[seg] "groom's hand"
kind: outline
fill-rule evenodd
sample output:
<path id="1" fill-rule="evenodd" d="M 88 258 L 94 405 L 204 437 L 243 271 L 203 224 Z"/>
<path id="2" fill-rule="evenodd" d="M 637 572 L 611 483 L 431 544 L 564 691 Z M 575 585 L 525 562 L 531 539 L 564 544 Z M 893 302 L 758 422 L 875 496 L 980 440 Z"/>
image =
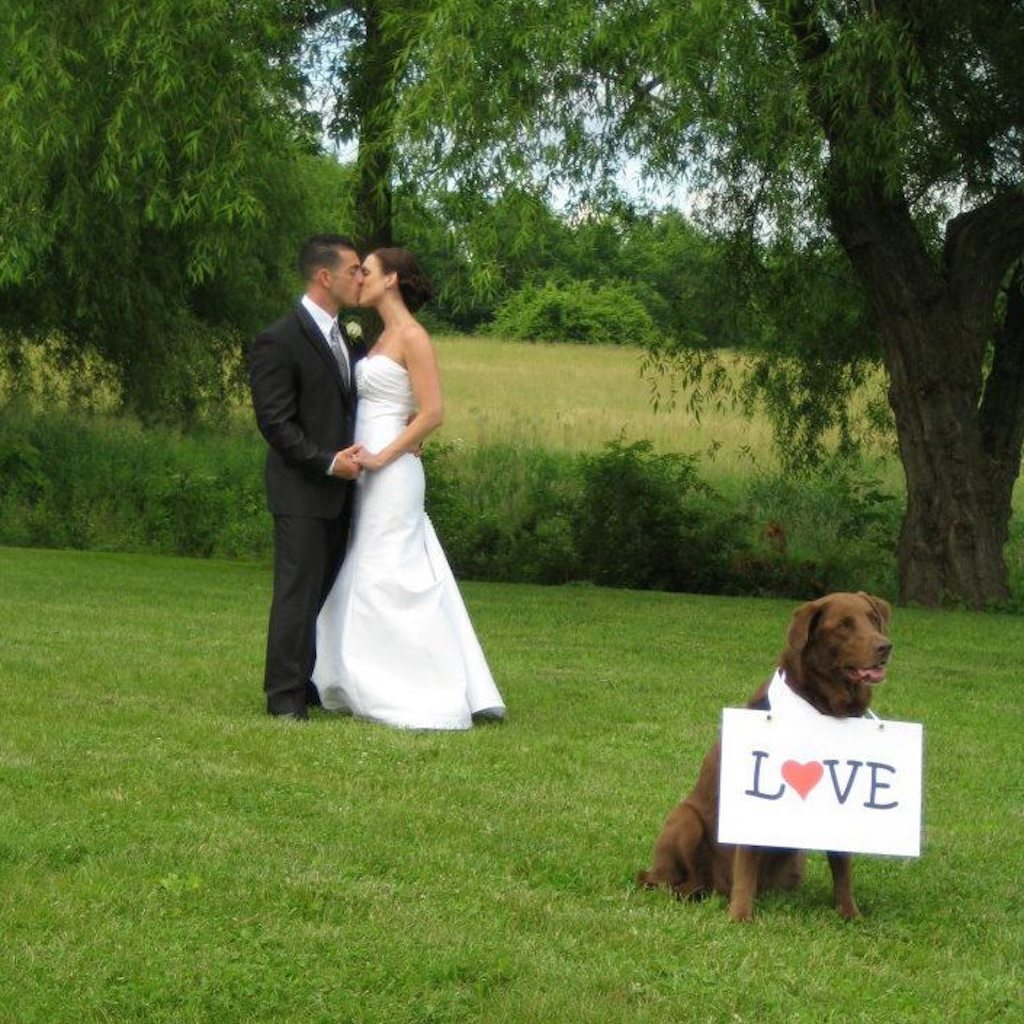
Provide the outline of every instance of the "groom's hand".
<path id="1" fill-rule="evenodd" d="M 362 467 L 353 459 L 354 447 L 337 452 L 331 470 L 331 475 L 344 479 L 351 480 L 357 479 Z"/>

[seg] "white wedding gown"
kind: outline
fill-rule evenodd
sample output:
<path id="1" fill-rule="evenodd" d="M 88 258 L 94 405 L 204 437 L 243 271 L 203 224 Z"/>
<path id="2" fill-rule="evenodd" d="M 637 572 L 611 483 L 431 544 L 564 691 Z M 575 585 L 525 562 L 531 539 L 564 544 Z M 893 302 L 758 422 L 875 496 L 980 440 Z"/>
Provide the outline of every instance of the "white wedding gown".
<path id="1" fill-rule="evenodd" d="M 326 709 L 346 710 L 360 718 L 412 729 L 463 729 L 471 727 L 473 712 L 504 707 L 446 558 L 424 509 L 425 480 L 421 459 L 405 453 L 381 470 L 363 472 L 357 483 L 351 536 L 341 571 L 321 611 L 317 625 L 317 657 L 313 678 Z M 408 371 L 385 355 L 370 355 L 355 365 L 358 400 L 355 438 L 373 452 L 381 450 L 404 429 L 415 406 Z"/>

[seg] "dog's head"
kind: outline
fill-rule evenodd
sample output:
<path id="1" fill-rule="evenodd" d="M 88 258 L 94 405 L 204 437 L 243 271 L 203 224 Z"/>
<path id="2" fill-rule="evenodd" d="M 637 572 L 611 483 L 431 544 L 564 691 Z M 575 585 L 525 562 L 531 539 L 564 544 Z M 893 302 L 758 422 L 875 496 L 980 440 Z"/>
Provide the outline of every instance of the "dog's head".
<path id="1" fill-rule="evenodd" d="M 837 717 L 861 716 L 870 704 L 873 688 L 884 680 L 892 646 L 888 636 L 891 608 L 887 601 L 862 592 L 854 593 L 834 593 L 801 606 L 795 613 L 789 627 L 786 646 L 780 657 L 780 665 L 785 672 L 790 686 L 821 713 Z"/>

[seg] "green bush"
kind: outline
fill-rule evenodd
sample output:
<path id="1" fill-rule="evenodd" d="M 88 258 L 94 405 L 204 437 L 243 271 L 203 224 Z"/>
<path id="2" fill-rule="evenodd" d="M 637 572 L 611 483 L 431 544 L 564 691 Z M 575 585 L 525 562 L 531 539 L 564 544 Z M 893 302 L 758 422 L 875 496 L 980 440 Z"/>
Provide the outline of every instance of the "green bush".
<path id="1" fill-rule="evenodd" d="M 748 484 L 744 500 L 744 511 L 756 526 L 771 554 L 761 556 L 759 565 L 748 565 L 746 574 L 764 581 L 765 592 L 787 596 L 801 596 L 805 593 L 863 589 L 876 594 L 894 596 L 898 588 L 895 554 L 902 514 L 901 500 L 887 491 L 858 459 L 836 457 L 811 474 L 756 473 Z"/>
<path id="2" fill-rule="evenodd" d="M 582 457 L 583 494 L 574 522 L 578 554 L 592 582 L 606 585 L 713 593 L 730 589 L 730 554 L 745 547 L 743 522 L 718 494 L 699 479 L 696 457 L 673 454 L 655 455 L 648 440 L 625 445 L 617 440 L 606 445 L 600 454 Z"/>
<path id="3" fill-rule="evenodd" d="M 34 414 L 7 409 L 0 418 L 0 465 L 5 483 L 0 498 L 0 544 L 138 551 L 196 556 L 262 557 L 270 550 L 270 522 L 264 507 L 261 473 L 264 446 L 257 436 L 252 439 L 214 434 L 183 436 L 168 430 L 144 429 L 131 419 L 82 418 L 66 413 Z"/>
<path id="4" fill-rule="evenodd" d="M 617 282 L 603 285 L 590 281 L 571 281 L 558 283 L 528 283 L 515 292 L 497 308 L 489 332 L 500 336 L 526 340 L 607 344 L 650 345 L 655 342 L 658 334 L 654 321 L 637 289 L 629 283 Z"/>
<path id="5" fill-rule="evenodd" d="M 48 503 L 51 482 L 45 471 L 41 453 L 28 437 L 13 428 L 5 421 L 0 422 L 0 479 L 3 483 L 0 493 L 0 536 L 12 545 L 29 546 L 37 541 L 30 516 L 25 514 L 28 510 Z"/>
<path id="6" fill-rule="evenodd" d="M 427 475 L 427 508 L 458 577 L 512 582 L 563 583 L 580 577 L 574 542 L 572 520 L 582 495 L 576 457 L 570 455 L 507 445 L 468 450 L 451 444 L 430 444 L 424 452 Z"/>

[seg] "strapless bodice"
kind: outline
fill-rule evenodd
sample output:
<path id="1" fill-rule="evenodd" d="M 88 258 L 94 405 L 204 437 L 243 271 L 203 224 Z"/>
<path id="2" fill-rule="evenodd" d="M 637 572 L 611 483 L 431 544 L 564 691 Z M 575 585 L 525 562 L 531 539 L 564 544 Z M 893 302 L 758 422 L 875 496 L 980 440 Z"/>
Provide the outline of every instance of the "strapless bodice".
<path id="1" fill-rule="evenodd" d="M 382 355 L 369 355 L 356 364 L 356 387 L 359 398 L 355 435 L 357 441 L 366 445 L 373 451 L 378 451 L 393 440 L 405 427 L 415 408 L 410 378 L 406 369 L 389 357 Z"/>
<path id="2" fill-rule="evenodd" d="M 410 378 L 406 369 L 386 355 L 370 355 L 359 361 L 356 366 L 356 386 L 360 402 L 370 402 L 392 407 L 392 411 L 407 416 L 413 412 L 414 404 Z"/>

